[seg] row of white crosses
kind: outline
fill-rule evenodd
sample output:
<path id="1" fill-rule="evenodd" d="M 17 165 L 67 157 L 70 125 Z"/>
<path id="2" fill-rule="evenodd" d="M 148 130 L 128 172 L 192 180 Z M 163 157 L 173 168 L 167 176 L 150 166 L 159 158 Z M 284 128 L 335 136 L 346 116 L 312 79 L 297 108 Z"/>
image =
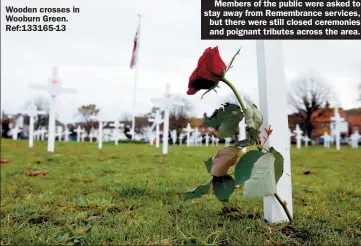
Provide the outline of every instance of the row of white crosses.
<path id="1" fill-rule="evenodd" d="M 38 111 L 35 104 L 32 102 L 28 110 L 23 113 L 26 113 L 29 117 L 29 146 L 31 149 L 34 145 L 34 137 L 38 140 L 45 140 L 45 135 L 47 132 L 44 126 L 42 128 L 35 131 L 34 129 L 34 125 L 38 115 L 44 115 L 47 113 L 44 111 Z M 63 128 L 59 125 L 56 132 L 54 136 L 58 137 L 59 142 L 60 141 L 62 140 L 62 136 L 64 135 L 64 140 L 67 141 L 69 140 L 69 136 L 71 133 L 67 127 L 63 133 Z"/>
<path id="2" fill-rule="evenodd" d="M 56 98 L 62 93 L 76 94 L 78 90 L 66 88 L 62 88 L 61 83 L 61 82 L 58 77 L 58 71 L 57 67 L 53 67 L 52 72 L 52 77 L 50 78 L 47 86 L 34 84 L 30 84 L 29 87 L 31 89 L 43 90 L 47 91 L 50 95 L 51 96 L 50 105 L 49 117 L 48 128 L 48 142 L 47 151 L 50 152 L 54 152 L 55 148 L 55 126 L 56 104 Z"/>

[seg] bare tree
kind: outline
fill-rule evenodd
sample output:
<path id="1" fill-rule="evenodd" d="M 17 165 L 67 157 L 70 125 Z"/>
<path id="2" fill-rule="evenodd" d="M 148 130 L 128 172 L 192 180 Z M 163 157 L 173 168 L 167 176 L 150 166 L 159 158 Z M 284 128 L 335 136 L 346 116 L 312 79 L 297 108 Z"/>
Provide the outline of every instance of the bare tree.
<path id="1" fill-rule="evenodd" d="M 182 96 L 177 95 L 173 97 L 175 98 L 173 99 L 180 101 L 184 103 L 184 106 L 176 106 L 171 110 L 170 111 L 170 118 L 176 118 L 174 119 L 181 118 L 189 118 L 192 116 L 193 110 L 193 106 L 186 98 Z"/>
<path id="2" fill-rule="evenodd" d="M 291 89 L 288 93 L 288 103 L 291 108 L 298 113 L 303 120 L 304 131 L 310 136 L 314 128 L 311 117 L 313 113 L 334 97 L 329 86 L 325 80 L 321 76 L 314 72 L 309 72 L 304 74 L 300 74 L 293 82 L 291 85 Z"/>
<path id="3" fill-rule="evenodd" d="M 96 116 L 98 114 L 99 110 L 95 104 L 90 104 L 88 105 L 82 105 L 82 106 L 78 108 L 78 116 L 80 116 L 85 123 L 87 123 L 91 121 L 91 117 L 94 116 Z"/>

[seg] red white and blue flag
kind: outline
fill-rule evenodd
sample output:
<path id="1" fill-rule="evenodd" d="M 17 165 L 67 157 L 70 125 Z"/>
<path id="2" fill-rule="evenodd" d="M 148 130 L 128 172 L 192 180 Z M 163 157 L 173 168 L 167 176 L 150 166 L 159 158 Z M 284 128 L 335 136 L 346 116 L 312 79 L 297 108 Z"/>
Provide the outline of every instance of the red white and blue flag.
<path id="1" fill-rule="evenodd" d="M 134 43 L 132 52 L 132 56 L 130 66 L 131 70 L 136 64 L 138 55 L 139 37 L 139 27 L 138 25 L 137 31 L 134 38 Z"/>

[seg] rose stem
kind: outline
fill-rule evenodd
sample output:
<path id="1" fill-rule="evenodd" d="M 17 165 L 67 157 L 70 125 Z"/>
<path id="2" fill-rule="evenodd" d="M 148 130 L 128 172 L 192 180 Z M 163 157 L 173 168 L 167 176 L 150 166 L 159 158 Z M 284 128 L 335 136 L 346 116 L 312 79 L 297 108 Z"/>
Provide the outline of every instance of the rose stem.
<path id="1" fill-rule="evenodd" d="M 234 93 L 244 113 L 246 112 L 246 108 L 239 94 L 235 88 L 232 83 L 225 78 L 223 78 L 225 77 L 221 78 L 221 82 L 222 81 L 230 87 Z"/>
<path id="2" fill-rule="evenodd" d="M 293 218 L 292 218 L 286 205 L 281 199 L 278 195 L 276 192 L 274 195 L 275 197 L 283 208 L 291 224 L 293 222 Z"/>

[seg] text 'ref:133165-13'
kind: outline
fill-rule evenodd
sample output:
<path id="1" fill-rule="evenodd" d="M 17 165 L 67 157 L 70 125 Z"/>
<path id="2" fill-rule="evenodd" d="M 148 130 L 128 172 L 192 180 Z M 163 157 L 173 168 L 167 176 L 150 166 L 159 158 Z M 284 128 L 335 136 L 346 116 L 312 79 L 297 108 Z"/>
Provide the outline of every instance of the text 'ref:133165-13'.
<path id="1" fill-rule="evenodd" d="M 22 25 L 19 24 L 15 25 L 6 25 L 5 27 L 5 31 L 25 32 L 62 32 L 66 31 L 66 25 L 33 25 L 28 24 L 26 25 Z"/>

